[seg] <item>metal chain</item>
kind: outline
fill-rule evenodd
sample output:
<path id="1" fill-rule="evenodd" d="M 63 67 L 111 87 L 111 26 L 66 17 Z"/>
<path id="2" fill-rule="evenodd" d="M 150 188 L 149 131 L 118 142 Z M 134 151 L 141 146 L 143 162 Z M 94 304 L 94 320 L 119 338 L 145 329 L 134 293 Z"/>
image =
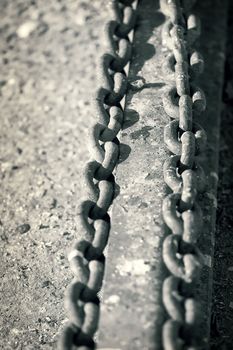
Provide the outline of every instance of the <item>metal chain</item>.
<path id="1" fill-rule="evenodd" d="M 132 44 L 129 38 L 130 32 L 134 29 L 136 18 L 136 12 L 133 6 L 134 0 L 112 0 L 115 19 L 110 21 L 107 26 L 107 35 L 109 43 L 109 52 L 103 55 L 100 68 L 101 88 L 97 91 L 96 102 L 96 111 L 99 121 L 93 128 L 91 134 L 92 154 L 93 160 L 87 164 L 85 172 L 85 179 L 87 190 L 87 200 L 82 203 L 79 216 L 81 223 L 82 231 L 78 234 L 82 237 L 75 243 L 68 257 L 72 271 L 75 277 L 66 290 L 65 301 L 69 322 L 63 330 L 60 340 L 59 347 L 63 350 L 70 350 L 74 348 L 86 350 L 95 348 L 95 342 L 93 338 L 97 330 L 99 317 L 100 306 L 99 293 L 102 286 L 105 264 L 104 250 L 107 244 L 110 228 L 110 218 L 108 214 L 108 210 L 112 202 L 114 194 L 114 179 L 113 170 L 117 163 L 119 155 L 119 143 L 117 135 L 121 128 L 123 120 L 123 109 L 120 103 L 126 94 L 127 88 L 127 77 L 125 69 L 131 58 L 132 50 Z"/>
<path id="2" fill-rule="evenodd" d="M 206 142 L 206 134 L 202 127 L 194 121 L 196 116 L 205 110 L 206 105 L 204 92 L 195 84 L 195 79 L 203 70 L 203 60 L 201 56 L 192 46 L 200 34 L 200 20 L 190 12 L 195 1 L 160 0 L 161 10 L 167 18 L 162 31 L 163 43 L 172 51 L 168 55 L 163 66 L 163 71 L 169 83 L 164 94 L 163 105 L 166 112 L 172 120 L 164 129 L 164 141 L 172 155 L 164 164 L 164 180 L 172 192 L 164 198 L 162 209 L 163 217 L 169 233 L 163 243 L 163 260 L 170 275 L 164 280 L 163 285 L 162 297 L 164 306 L 168 315 L 168 320 L 163 324 L 162 335 L 163 348 L 167 350 L 190 349 L 197 349 L 200 342 L 198 331 L 200 320 L 200 306 L 196 297 L 196 287 L 203 261 L 202 255 L 197 245 L 197 241 L 202 229 L 202 212 L 197 202 L 197 195 L 205 189 L 205 177 L 204 172 L 198 161 L 198 155 L 203 152 Z"/>

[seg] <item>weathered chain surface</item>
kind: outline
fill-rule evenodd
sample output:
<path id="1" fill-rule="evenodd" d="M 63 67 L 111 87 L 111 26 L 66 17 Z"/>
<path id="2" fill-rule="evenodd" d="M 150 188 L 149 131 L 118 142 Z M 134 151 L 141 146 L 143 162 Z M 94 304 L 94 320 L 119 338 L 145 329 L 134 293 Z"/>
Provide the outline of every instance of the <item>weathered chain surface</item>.
<path id="1" fill-rule="evenodd" d="M 102 56 L 100 68 L 101 88 L 97 91 L 96 104 L 96 113 L 98 117 L 98 122 L 92 129 L 91 137 L 92 149 L 91 153 L 93 160 L 86 165 L 85 177 L 87 192 L 87 200 L 81 204 L 80 213 L 82 232 L 77 233 L 80 238 L 74 245 L 68 257 L 74 278 L 66 290 L 65 303 L 68 315 L 69 322 L 65 327 L 61 336 L 59 346 L 61 350 L 70 350 L 74 348 L 85 350 L 95 348 L 95 342 L 93 338 L 97 330 L 99 317 L 100 303 L 98 294 L 101 289 L 103 280 L 105 263 L 104 250 L 107 244 L 110 228 L 110 218 L 108 214 L 108 210 L 112 202 L 114 194 L 114 181 L 113 170 L 118 161 L 119 153 L 119 143 L 117 135 L 121 128 L 123 120 L 123 110 L 120 103 L 126 94 L 127 86 L 127 79 L 125 68 L 131 59 L 132 45 L 129 39 L 129 33 L 135 28 L 136 12 L 132 5 L 135 0 L 112 0 L 115 19 L 108 22 L 106 31 L 109 43 L 109 51 Z"/>
<path id="2" fill-rule="evenodd" d="M 169 318 L 163 325 L 162 336 L 163 348 L 167 350 L 190 349 L 200 349 L 201 343 L 199 331 L 201 313 L 199 304 L 196 295 L 196 288 L 203 261 L 202 255 L 197 246 L 197 241 L 202 229 L 202 212 L 197 202 L 197 195 L 204 190 L 205 182 L 204 172 L 198 161 L 198 155 L 203 152 L 206 141 L 206 134 L 200 125 L 195 122 L 195 117 L 205 110 L 206 105 L 204 92 L 195 84 L 196 77 L 203 71 L 203 60 L 200 54 L 193 48 L 193 44 L 200 34 L 200 20 L 191 12 L 194 1 L 160 0 L 161 9 L 167 19 L 163 27 L 162 34 L 163 43 L 171 50 L 166 59 L 163 66 L 163 71 L 169 83 L 164 94 L 163 101 L 164 109 L 171 119 L 170 123 L 164 129 L 164 141 L 172 155 L 164 164 L 164 180 L 173 192 L 166 196 L 163 202 L 162 210 L 164 220 L 169 232 L 163 243 L 163 260 L 169 272 L 169 276 L 163 281 L 163 303 Z"/>

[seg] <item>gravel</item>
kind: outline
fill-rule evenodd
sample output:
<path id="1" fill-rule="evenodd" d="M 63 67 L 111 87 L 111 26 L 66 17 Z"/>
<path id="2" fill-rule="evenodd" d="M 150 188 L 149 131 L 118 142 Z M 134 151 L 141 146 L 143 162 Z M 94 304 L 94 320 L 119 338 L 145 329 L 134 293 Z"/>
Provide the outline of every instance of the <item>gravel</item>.
<path id="1" fill-rule="evenodd" d="M 34 350 L 39 349 L 55 349 L 57 337 L 66 319 L 63 306 L 64 291 L 71 278 L 71 274 L 66 257 L 66 252 L 74 237 L 78 236 L 77 225 L 78 202 L 82 194 L 82 170 L 88 158 L 87 134 L 89 126 L 95 119 L 91 103 L 93 94 L 97 86 L 96 75 L 96 65 L 104 47 L 103 36 L 103 26 L 106 22 L 110 11 L 104 0 L 84 1 L 79 0 L 45 1 L 41 0 L 35 1 L 23 0 L 7 1 L 1 0 L 0 5 L 0 110 L 1 126 L 0 137 L 1 153 L 0 232 L 1 319 L 0 323 L 1 331 L 0 348 L 5 350 L 12 349 Z"/>

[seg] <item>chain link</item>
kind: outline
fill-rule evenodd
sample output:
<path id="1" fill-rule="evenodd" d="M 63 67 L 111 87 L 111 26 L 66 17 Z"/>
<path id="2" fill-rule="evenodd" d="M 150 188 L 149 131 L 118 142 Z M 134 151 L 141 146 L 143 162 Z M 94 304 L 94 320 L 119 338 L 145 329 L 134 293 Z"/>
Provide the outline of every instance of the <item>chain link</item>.
<path id="1" fill-rule="evenodd" d="M 132 50 L 132 45 L 128 35 L 134 29 L 136 20 L 135 0 L 112 0 L 115 20 L 109 21 L 106 30 L 109 43 L 109 52 L 104 54 L 101 59 L 100 72 L 101 87 L 98 91 L 96 97 L 96 113 L 100 121 L 95 124 L 91 131 L 91 153 L 93 160 L 88 163 L 85 169 L 85 186 L 87 190 L 87 200 L 81 203 L 79 217 L 82 230 L 80 234 L 81 238 L 74 245 L 68 257 L 74 278 L 66 290 L 65 303 L 69 320 L 62 333 L 59 344 L 60 350 L 85 349 L 95 349 L 95 342 L 93 338 L 98 328 L 100 302 L 98 294 L 102 286 L 105 264 L 104 250 L 107 244 L 110 228 L 110 218 L 108 214 L 108 210 L 112 202 L 114 194 L 114 181 L 113 170 L 117 163 L 119 155 L 119 143 L 117 136 L 123 121 L 123 110 L 120 103 L 127 91 L 127 77 L 125 69 L 131 58 Z"/>
<path id="2" fill-rule="evenodd" d="M 162 331 L 162 341 L 164 350 L 195 349 L 199 348 L 198 329 L 200 321 L 200 306 L 195 294 L 198 277 L 203 264 L 203 257 L 197 245 L 197 241 L 202 229 L 202 211 L 197 202 L 197 195 L 205 189 L 205 177 L 204 172 L 198 161 L 197 156 L 203 152 L 206 142 L 206 134 L 202 127 L 194 121 L 196 116 L 205 110 L 206 106 L 205 95 L 195 82 L 196 77 L 203 71 L 204 62 L 202 57 L 192 46 L 200 34 L 200 20 L 190 12 L 195 1 L 179 0 L 160 0 L 161 10 L 167 18 L 162 30 L 162 41 L 171 51 L 167 56 L 163 65 L 163 73 L 169 83 L 164 93 L 163 102 L 164 110 L 172 120 L 164 129 L 164 141 L 168 149 L 172 154 L 165 162 L 163 169 L 165 181 L 172 191 L 163 201 L 162 211 L 164 220 L 169 232 L 163 243 L 163 260 L 170 275 L 164 280 L 163 285 L 162 297 L 164 306 L 168 315 L 168 320 L 164 323 Z"/>

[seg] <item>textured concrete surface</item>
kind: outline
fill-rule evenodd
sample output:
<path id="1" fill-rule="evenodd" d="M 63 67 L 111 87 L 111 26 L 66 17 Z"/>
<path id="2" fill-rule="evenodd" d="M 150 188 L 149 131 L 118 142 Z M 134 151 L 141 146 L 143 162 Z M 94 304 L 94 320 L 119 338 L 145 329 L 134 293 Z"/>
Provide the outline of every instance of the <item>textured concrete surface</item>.
<path id="1" fill-rule="evenodd" d="M 163 308 L 161 301 L 161 284 L 166 272 L 161 265 L 161 249 L 164 233 L 161 229 L 163 223 L 161 215 L 161 202 L 167 190 L 163 180 L 162 165 L 168 154 L 163 141 L 163 128 L 170 121 L 162 107 L 162 88 L 165 84 L 161 71 L 161 65 L 167 52 L 161 46 L 161 28 L 164 21 L 164 16 L 158 12 L 158 1 L 146 0 L 138 6 L 139 18 L 134 40 L 134 54 L 130 70 L 130 81 L 134 87 L 128 93 L 126 105 L 125 120 L 120 137 L 120 141 L 122 145 L 122 161 L 118 166 L 116 172 L 116 181 L 119 186 L 119 194 L 113 203 L 112 216 L 112 230 L 109 245 L 106 278 L 104 288 L 104 299 L 101 308 L 101 316 L 99 342 L 101 348 L 138 349 L 158 349 L 161 325 L 164 319 Z"/>
<path id="2" fill-rule="evenodd" d="M 119 194 L 113 203 L 112 216 L 112 229 L 108 251 L 107 270 L 104 288 L 104 299 L 101 310 L 101 318 L 99 339 L 100 347 L 118 348 L 124 350 L 138 349 L 153 350 L 162 349 L 161 340 L 161 327 L 165 316 L 161 300 L 162 282 L 166 273 L 161 256 L 161 245 L 165 236 L 161 214 L 161 202 L 167 191 L 163 178 L 162 168 L 164 161 L 169 155 L 163 141 L 163 130 L 169 119 L 162 107 L 163 86 L 167 82 L 160 67 L 168 50 L 161 46 L 161 30 L 163 18 L 153 0 L 146 0 L 139 4 L 140 18 L 135 37 L 134 59 L 131 66 L 130 75 L 134 88 L 128 94 L 125 117 L 125 124 L 119 141 L 123 144 L 122 151 L 122 158 L 129 157 L 117 166 L 116 179 L 119 186 Z M 218 161 L 219 127 L 221 108 L 221 99 L 224 70 L 225 48 L 225 37 L 227 14 L 226 2 L 216 0 L 213 7 L 211 1 L 199 2 L 194 10 L 200 17 L 202 22 L 202 33 L 199 48 L 205 59 L 206 69 L 199 79 L 200 85 L 206 93 L 207 103 L 207 111 L 194 119 L 206 129 L 208 140 L 207 150 L 200 160 L 207 177 L 207 188 L 205 194 L 199 197 L 199 204 L 204 208 L 203 213 L 204 226 L 198 244 L 205 257 L 205 262 L 198 291 L 198 298 L 201 302 L 202 316 L 200 335 L 204 349 L 208 347 L 212 282 L 212 262 L 214 239 Z M 137 91 L 138 86 L 142 88 Z"/>
<path id="3" fill-rule="evenodd" d="M 103 26 L 106 22 L 109 14 L 109 8 L 105 1 L 100 0 L 34 1 L 24 0 L 8 1 L 0 0 L 0 30 L 1 34 L 0 47 L 0 120 L 1 124 L 0 135 L 1 181 L 0 199 L 1 259 L 0 269 L 1 283 L 1 331 L 0 348 L 5 350 L 16 349 L 55 349 L 57 335 L 66 319 L 63 307 L 63 296 L 66 285 L 72 280 L 66 256 L 66 249 L 74 238 L 80 234 L 76 229 L 77 206 L 82 194 L 82 169 L 89 156 L 87 141 L 88 128 L 95 119 L 91 106 L 91 95 L 96 89 L 96 66 L 98 58 L 104 49 L 103 34 Z"/>

